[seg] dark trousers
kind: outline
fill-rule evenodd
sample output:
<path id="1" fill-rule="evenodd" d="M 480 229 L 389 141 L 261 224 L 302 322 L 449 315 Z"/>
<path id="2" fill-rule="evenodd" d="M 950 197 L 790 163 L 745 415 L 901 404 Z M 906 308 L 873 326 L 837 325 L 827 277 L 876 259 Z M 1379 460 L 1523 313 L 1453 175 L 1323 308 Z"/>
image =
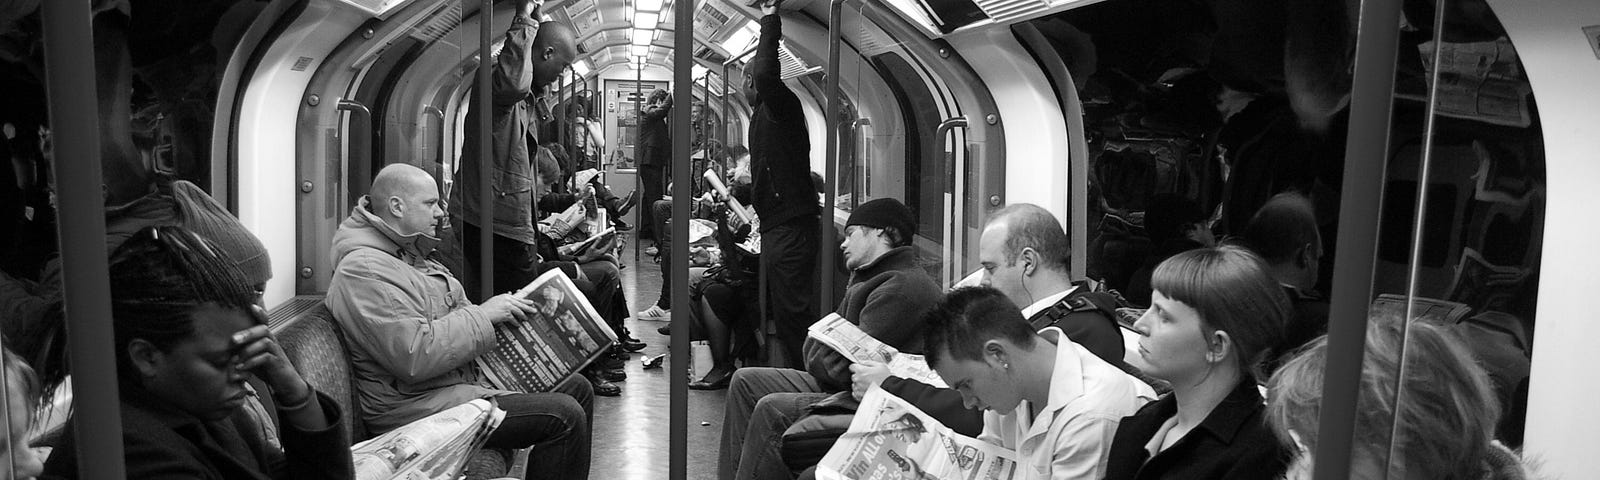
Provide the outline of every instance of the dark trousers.
<path id="1" fill-rule="evenodd" d="M 479 266 L 481 251 L 479 243 L 482 230 L 467 222 L 459 222 L 464 256 L 465 275 L 458 276 L 468 296 L 475 302 L 480 303 L 497 293 L 516 291 L 534 280 L 540 274 L 535 245 L 527 244 L 498 235 L 493 235 L 493 291 L 484 291 L 479 281 Z"/>
<path id="2" fill-rule="evenodd" d="M 671 294 L 673 282 L 673 276 L 671 271 L 672 259 L 672 244 L 671 219 L 672 203 L 664 200 L 659 200 L 648 204 L 653 219 L 657 221 L 651 226 L 656 228 L 656 245 L 658 249 L 659 266 L 662 277 L 662 287 L 656 305 L 663 309 L 670 310 L 672 306 L 671 301 Z"/>
<path id="3" fill-rule="evenodd" d="M 638 169 L 641 183 L 642 193 L 639 205 L 650 206 L 663 197 L 666 185 L 666 181 L 664 169 L 665 162 L 653 164 L 641 165 Z M 653 212 L 645 208 L 640 214 L 639 224 L 641 238 L 651 238 L 659 243 L 661 241 L 658 221 L 653 218 Z M 646 155 L 652 155 L 647 150 Z"/>
<path id="4" fill-rule="evenodd" d="M 766 279 L 769 320 L 773 324 L 778 343 L 786 357 L 787 364 L 799 368 L 802 363 L 801 347 L 809 326 L 818 319 L 816 275 L 818 248 L 818 218 L 803 215 L 761 233 L 761 270 Z"/>
<path id="5" fill-rule="evenodd" d="M 597 312 L 619 338 L 625 338 L 623 320 L 628 317 L 629 313 L 622 284 L 620 271 L 616 264 L 608 260 L 597 260 L 579 265 L 588 281 L 580 282 L 588 285 L 579 285 L 579 289 L 595 308 Z"/>
<path id="6" fill-rule="evenodd" d="M 589 382 L 581 377 L 573 376 L 562 382 L 550 393 L 521 393 L 494 397 L 499 407 L 506 411 L 506 416 L 499 427 L 489 436 L 485 448 L 510 449 L 531 447 L 526 478 L 549 479 L 587 479 L 591 461 L 591 429 L 593 406 L 593 393 Z"/>

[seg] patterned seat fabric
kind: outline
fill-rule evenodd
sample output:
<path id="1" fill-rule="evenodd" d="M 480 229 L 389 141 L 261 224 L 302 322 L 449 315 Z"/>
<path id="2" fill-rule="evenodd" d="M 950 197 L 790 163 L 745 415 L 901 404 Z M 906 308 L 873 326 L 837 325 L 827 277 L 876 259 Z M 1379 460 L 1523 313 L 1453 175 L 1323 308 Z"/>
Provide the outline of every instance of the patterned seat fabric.
<path id="1" fill-rule="evenodd" d="M 274 322 L 271 328 L 289 360 L 300 374 L 313 388 L 326 394 L 335 400 L 344 413 L 342 417 L 354 443 L 367 440 L 371 435 L 361 419 L 359 398 L 353 379 L 353 370 L 345 339 L 331 312 L 322 302 L 318 301 L 314 307 L 281 321 Z M 508 471 L 508 454 L 520 459 L 525 463 L 528 449 L 511 452 L 484 449 L 475 452 L 470 464 L 476 467 L 467 473 L 467 479 L 474 480 L 500 477 L 506 474 L 520 476 L 520 471 Z"/>
<path id="2" fill-rule="evenodd" d="M 327 307 L 320 303 L 308 311 L 276 326 L 275 334 L 286 355 L 304 379 L 316 389 L 332 397 L 344 412 L 343 418 L 353 440 L 358 442 L 368 438 L 369 434 L 360 418 L 359 401 L 353 382 L 352 368 L 343 335 Z"/>

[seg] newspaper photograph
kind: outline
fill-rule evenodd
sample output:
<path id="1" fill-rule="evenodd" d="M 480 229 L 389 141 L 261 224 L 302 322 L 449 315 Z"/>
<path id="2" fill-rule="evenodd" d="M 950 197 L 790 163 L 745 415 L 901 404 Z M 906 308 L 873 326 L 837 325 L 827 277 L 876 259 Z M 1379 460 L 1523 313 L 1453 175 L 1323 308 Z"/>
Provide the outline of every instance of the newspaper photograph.
<path id="1" fill-rule="evenodd" d="M 533 301 L 536 312 L 529 315 L 526 321 L 505 323 L 495 326 L 496 347 L 476 360 L 481 370 L 495 388 L 521 392 L 548 392 L 557 384 L 586 366 L 617 341 L 615 335 L 584 296 L 560 269 L 551 269 L 514 294 Z"/>
<path id="2" fill-rule="evenodd" d="M 505 412 L 497 407 L 489 400 L 477 399 L 419 420 L 377 437 L 351 446 L 351 452 L 357 480 L 453 480 L 458 477 L 472 455 L 481 447 L 505 416 Z"/>
<path id="3" fill-rule="evenodd" d="M 895 348 L 876 339 L 836 313 L 831 313 L 808 328 L 808 336 L 834 349 L 857 364 L 866 361 L 886 364 L 892 375 L 921 382 L 935 387 L 944 388 L 948 385 L 927 364 L 923 355 L 901 353 Z"/>
<path id="4" fill-rule="evenodd" d="M 952 480 L 1006 480 L 1015 478 L 1018 468 L 1015 452 L 977 439 L 960 435 L 900 398 L 873 386 L 865 395 L 849 427 L 822 459 L 816 470 L 818 480 L 910 480 L 929 479 Z"/>

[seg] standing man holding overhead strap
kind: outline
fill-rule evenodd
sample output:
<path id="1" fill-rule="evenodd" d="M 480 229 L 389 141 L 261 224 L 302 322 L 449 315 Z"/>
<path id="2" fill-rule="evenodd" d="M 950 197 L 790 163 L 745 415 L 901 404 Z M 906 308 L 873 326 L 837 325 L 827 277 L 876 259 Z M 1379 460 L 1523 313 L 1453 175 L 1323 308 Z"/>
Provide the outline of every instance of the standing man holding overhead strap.
<path id="1" fill-rule="evenodd" d="M 670 129 L 667 122 L 673 103 L 667 89 L 656 89 L 650 96 L 646 105 L 641 109 L 640 118 L 641 137 L 640 144 L 643 148 L 639 162 L 640 181 L 643 195 L 641 204 L 647 207 L 653 206 L 654 202 L 663 198 L 667 182 L 664 169 L 670 165 L 671 139 Z M 664 232 L 657 232 L 661 219 L 656 219 L 651 208 L 642 208 L 640 214 L 640 238 L 650 237 L 655 243 L 661 243 Z"/>
<path id="2" fill-rule="evenodd" d="M 493 294 L 477 286 L 480 268 L 492 268 L 495 289 L 503 291 L 514 290 L 528 284 L 542 272 L 535 250 L 539 232 L 534 224 L 535 182 L 541 181 L 535 173 L 531 159 L 537 145 L 536 115 L 531 104 L 576 56 L 574 32 L 570 26 L 556 22 L 538 23 L 540 1 L 524 0 L 512 22 L 500 52 L 479 68 L 492 68 L 492 107 L 490 112 L 479 112 L 475 102 L 469 102 L 460 167 L 449 212 L 460 220 L 466 269 L 460 277 L 466 279 L 466 292 L 475 301 L 482 301 Z M 494 266 L 480 265 L 480 235 L 493 234 Z M 478 152 L 479 137 L 485 134 L 492 135 L 490 152 Z M 490 132 L 479 131 L 479 115 L 491 115 Z M 479 196 L 483 189 L 490 189 L 494 198 L 491 204 L 480 205 Z M 493 209 L 491 225 L 480 225 L 480 211 Z M 480 182 L 480 170 L 491 169 L 490 185 Z"/>
<path id="3" fill-rule="evenodd" d="M 779 42 L 782 35 L 781 18 L 777 13 L 781 0 L 767 0 L 762 4 L 761 33 L 756 53 L 747 68 L 746 95 L 753 107 L 748 134 L 750 145 L 754 205 L 761 220 L 761 274 L 765 276 L 770 319 L 776 326 L 778 349 L 787 365 L 798 365 L 807 327 L 817 319 L 815 273 L 818 250 L 818 216 L 820 210 L 809 167 L 809 136 L 799 99 L 780 78 Z"/>

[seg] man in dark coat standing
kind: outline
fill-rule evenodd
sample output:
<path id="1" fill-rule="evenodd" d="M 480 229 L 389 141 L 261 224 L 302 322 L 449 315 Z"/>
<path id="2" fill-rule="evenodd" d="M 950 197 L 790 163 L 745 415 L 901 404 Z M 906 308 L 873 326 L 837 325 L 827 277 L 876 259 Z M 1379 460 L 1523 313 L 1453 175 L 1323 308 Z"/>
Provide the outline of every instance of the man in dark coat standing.
<path id="1" fill-rule="evenodd" d="M 780 0 L 774 0 L 762 7 L 760 40 L 755 55 L 747 69 L 746 95 L 753 107 L 748 134 L 750 142 L 754 205 L 761 220 L 761 271 L 766 278 L 769 318 L 775 325 L 783 363 L 772 362 L 777 366 L 798 364 L 807 327 L 817 319 L 815 271 L 818 251 L 819 205 L 811 179 L 809 164 L 809 135 L 799 99 L 780 78 L 779 41 L 782 35 L 781 18 L 776 13 Z"/>
<path id="2" fill-rule="evenodd" d="M 491 112 L 479 112 L 476 101 L 469 102 L 464 129 L 465 139 L 450 206 L 450 214 L 459 220 L 466 271 L 460 277 L 473 301 L 483 301 L 495 293 L 515 290 L 532 281 L 542 271 L 533 252 L 540 234 L 535 224 L 535 182 L 542 181 L 533 170 L 532 156 L 536 151 L 536 114 L 531 104 L 576 56 L 575 33 L 570 26 L 556 22 L 538 22 L 541 1 L 524 0 L 513 18 L 500 52 L 479 68 L 491 68 Z M 493 235 L 494 266 L 480 266 L 480 235 Z M 493 268 L 494 291 L 487 291 L 478 284 L 480 268 Z M 479 140 L 483 134 L 491 135 L 490 152 L 479 152 Z M 492 203 L 480 205 L 480 192 L 485 189 L 493 191 Z M 486 209 L 493 211 L 491 225 L 481 225 L 480 213 Z M 490 114 L 490 132 L 480 131 L 479 117 Z M 491 169 L 490 184 L 485 186 L 480 180 L 481 169 Z"/>
<path id="3" fill-rule="evenodd" d="M 667 120 L 673 106 L 673 102 L 666 89 L 659 89 L 652 93 L 646 105 L 641 109 L 640 128 L 641 128 L 639 170 L 642 192 L 641 205 L 648 207 L 663 198 L 667 181 L 665 175 L 665 168 L 670 165 L 671 147 L 670 129 Z M 651 208 L 642 208 L 640 212 L 640 238 L 651 238 L 657 243 L 661 243 L 662 238 L 657 231 L 659 220 L 655 218 Z"/>

